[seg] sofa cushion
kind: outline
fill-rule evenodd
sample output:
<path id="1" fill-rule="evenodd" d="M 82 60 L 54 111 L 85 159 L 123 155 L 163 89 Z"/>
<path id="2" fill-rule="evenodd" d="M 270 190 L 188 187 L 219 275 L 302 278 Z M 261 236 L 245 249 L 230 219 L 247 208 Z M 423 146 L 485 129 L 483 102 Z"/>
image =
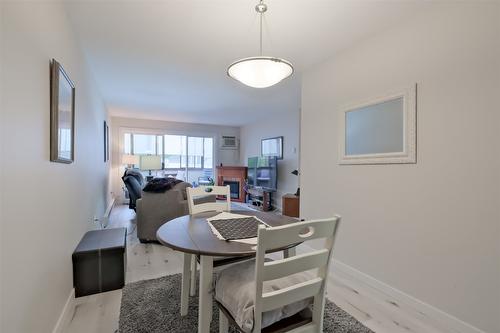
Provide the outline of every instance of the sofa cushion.
<path id="1" fill-rule="evenodd" d="M 173 178 L 154 178 L 145 185 L 143 189 L 144 192 L 163 193 L 171 189 L 177 184 L 181 183 L 183 181 Z"/>
<path id="2" fill-rule="evenodd" d="M 215 294 L 215 298 L 232 316 L 244 332 L 252 332 L 254 321 L 254 309 L 256 288 L 255 283 L 255 260 L 250 260 L 232 266 L 220 272 L 216 279 Z M 263 313 L 262 318 L 262 328 L 269 326 L 276 322 L 300 312 L 312 304 L 312 298 L 309 298 L 269 311 Z M 291 275 L 287 277 L 270 281 L 265 281 L 263 285 L 263 293 L 285 288 L 312 279 L 311 273 L 306 272 Z"/>

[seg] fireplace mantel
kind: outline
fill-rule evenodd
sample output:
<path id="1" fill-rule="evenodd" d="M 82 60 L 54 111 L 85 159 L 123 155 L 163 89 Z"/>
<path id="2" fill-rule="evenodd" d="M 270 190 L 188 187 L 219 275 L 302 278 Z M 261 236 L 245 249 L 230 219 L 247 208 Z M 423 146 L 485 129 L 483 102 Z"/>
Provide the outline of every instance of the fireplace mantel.
<path id="1" fill-rule="evenodd" d="M 231 200 L 238 202 L 245 202 L 245 193 L 244 189 L 245 181 L 247 177 L 247 167 L 241 166 L 217 166 L 217 184 L 221 186 L 225 185 L 224 182 L 229 183 L 233 190 Z M 234 191 L 235 184 L 231 182 L 238 182 L 238 192 Z"/>

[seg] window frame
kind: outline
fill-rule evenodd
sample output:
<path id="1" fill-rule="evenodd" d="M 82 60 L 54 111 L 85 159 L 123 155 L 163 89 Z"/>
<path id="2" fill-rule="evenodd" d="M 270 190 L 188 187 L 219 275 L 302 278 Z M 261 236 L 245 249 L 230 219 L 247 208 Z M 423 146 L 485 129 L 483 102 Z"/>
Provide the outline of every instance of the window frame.
<path id="1" fill-rule="evenodd" d="M 177 170 L 187 170 L 200 171 L 206 169 L 211 169 L 215 173 L 215 166 L 217 150 L 215 149 L 216 145 L 216 134 L 208 132 L 173 131 L 172 130 L 150 129 L 141 128 L 119 127 L 119 136 L 120 154 L 124 154 L 125 150 L 125 140 L 124 138 L 126 133 L 131 133 L 130 141 L 131 145 L 129 153 L 134 154 L 134 147 L 133 138 L 134 134 L 139 135 L 152 135 L 156 136 L 155 149 L 156 154 L 162 157 L 162 170 L 170 171 Z M 181 166 L 182 160 L 180 163 L 178 168 L 165 168 L 165 135 L 171 135 L 186 136 L 186 167 Z M 203 140 L 203 152 L 201 168 L 189 167 L 189 137 L 205 139 L 208 138 L 212 138 L 212 165 L 208 168 L 205 167 L 205 143 Z M 162 151 L 158 154 L 158 137 L 162 137 Z"/>

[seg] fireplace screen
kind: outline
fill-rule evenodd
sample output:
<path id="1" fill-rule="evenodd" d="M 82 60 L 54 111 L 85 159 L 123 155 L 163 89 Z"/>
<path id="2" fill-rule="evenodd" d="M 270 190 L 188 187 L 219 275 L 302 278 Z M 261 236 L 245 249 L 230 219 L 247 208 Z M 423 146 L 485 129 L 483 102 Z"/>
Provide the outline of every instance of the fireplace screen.
<path id="1" fill-rule="evenodd" d="M 231 199 L 239 199 L 240 195 L 239 189 L 240 191 L 240 185 L 239 181 L 228 181 L 224 180 L 223 183 L 224 186 L 230 185 L 230 195 Z"/>

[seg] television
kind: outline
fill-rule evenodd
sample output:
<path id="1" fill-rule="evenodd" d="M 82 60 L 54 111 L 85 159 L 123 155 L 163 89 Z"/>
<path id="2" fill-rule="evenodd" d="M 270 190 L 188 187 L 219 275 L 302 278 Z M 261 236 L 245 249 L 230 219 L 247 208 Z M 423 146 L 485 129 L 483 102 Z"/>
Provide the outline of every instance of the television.
<path id="1" fill-rule="evenodd" d="M 252 157 L 248 158 L 248 186 L 260 188 L 270 191 L 277 191 L 277 156 L 271 157 Z"/>

